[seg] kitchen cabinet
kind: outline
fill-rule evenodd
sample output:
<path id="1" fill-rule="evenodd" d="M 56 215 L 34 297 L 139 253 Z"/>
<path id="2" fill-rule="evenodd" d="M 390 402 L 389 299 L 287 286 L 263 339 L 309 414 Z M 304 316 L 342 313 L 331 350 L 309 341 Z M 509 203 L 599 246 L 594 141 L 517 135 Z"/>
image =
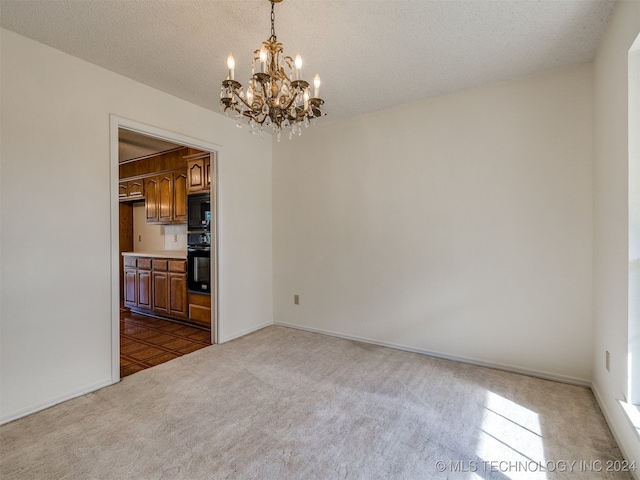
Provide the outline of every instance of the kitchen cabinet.
<path id="1" fill-rule="evenodd" d="M 186 285 L 187 283 L 186 274 L 181 274 L 171 273 L 168 278 L 169 304 L 169 315 L 174 317 L 183 318 L 187 318 L 187 292 Z"/>
<path id="2" fill-rule="evenodd" d="M 151 271 L 147 270 L 139 270 L 131 268 L 127 268 L 124 273 L 124 302 L 126 307 L 135 308 L 151 309 L 152 288 L 151 281 Z"/>
<path id="3" fill-rule="evenodd" d="M 171 223 L 173 220 L 173 205 L 174 201 L 173 196 L 173 173 L 169 173 L 163 174 L 157 176 L 158 188 L 158 213 L 159 223 Z"/>
<path id="4" fill-rule="evenodd" d="M 159 223 L 159 213 L 158 190 L 158 181 L 156 176 L 146 177 L 144 181 L 145 202 L 146 222 L 149 223 Z"/>
<path id="5" fill-rule="evenodd" d="M 158 272 L 154 271 L 152 275 L 153 277 L 153 290 L 154 294 L 153 303 L 153 312 L 169 315 L 168 294 L 168 274 L 165 272 Z"/>
<path id="6" fill-rule="evenodd" d="M 146 222 L 156 224 L 166 224 L 187 223 L 187 173 L 183 170 L 179 171 L 169 172 L 145 178 L 144 184 L 146 217 Z"/>
<path id="7" fill-rule="evenodd" d="M 137 289 L 137 305 L 139 308 L 150 309 L 152 308 L 152 286 L 151 279 L 152 281 L 151 266 L 151 259 L 145 258 L 138 258 L 137 263 L 136 283 Z"/>
<path id="8" fill-rule="evenodd" d="M 187 223 L 187 206 L 188 204 L 187 199 L 188 189 L 187 174 L 186 170 L 181 172 L 174 172 L 173 185 L 173 221 L 179 223 Z"/>
<path id="9" fill-rule="evenodd" d="M 208 328 L 211 328 L 211 295 L 189 292 L 188 295 L 188 313 L 189 321 Z"/>
<path id="10" fill-rule="evenodd" d="M 210 190 L 211 182 L 211 161 L 209 153 L 201 153 L 184 157 L 187 161 L 187 187 L 188 193 L 198 193 Z"/>
<path id="11" fill-rule="evenodd" d="M 134 180 L 130 180 L 120 181 L 119 186 L 119 201 L 128 200 L 142 200 L 144 197 L 144 188 L 143 179 L 136 179 Z"/>
<path id="12" fill-rule="evenodd" d="M 168 293 L 168 275 L 167 271 L 168 259 L 152 259 L 152 266 L 153 300 L 153 311 L 157 313 L 168 315 L 169 314 Z"/>
<path id="13" fill-rule="evenodd" d="M 187 296 L 186 260 L 182 259 L 156 258 L 140 257 L 124 255 L 125 272 L 124 276 L 125 306 L 142 313 L 151 313 L 176 319 L 184 320 L 188 318 Z"/>
<path id="14" fill-rule="evenodd" d="M 138 297 L 138 301 L 137 306 L 140 308 L 151 309 L 152 288 L 151 279 L 151 271 L 139 270 L 138 269 L 136 281 L 138 287 L 137 291 Z"/>
<path id="15" fill-rule="evenodd" d="M 136 269 L 129 267 L 125 267 L 124 274 L 124 302 L 125 306 L 132 308 L 137 307 L 137 298 Z"/>

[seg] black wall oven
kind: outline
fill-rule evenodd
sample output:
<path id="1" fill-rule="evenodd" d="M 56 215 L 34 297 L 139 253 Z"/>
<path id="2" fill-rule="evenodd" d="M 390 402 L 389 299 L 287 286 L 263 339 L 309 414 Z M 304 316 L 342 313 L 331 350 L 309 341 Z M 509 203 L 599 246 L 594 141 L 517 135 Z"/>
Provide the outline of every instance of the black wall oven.
<path id="1" fill-rule="evenodd" d="M 189 291 L 200 293 L 210 294 L 211 281 L 210 254 L 211 236 L 210 232 L 211 220 L 211 206 L 209 193 L 188 195 L 188 206 L 187 263 L 188 267 L 187 274 L 187 286 Z"/>
<path id="2" fill-rule="evenodd" d="M 187 253 L 188 267 L 187 284 L 188 290 L 193 292 L 210 294 L 210 278 L 211 274 L 210 263 L 210 247 L 188 247 Z"/>

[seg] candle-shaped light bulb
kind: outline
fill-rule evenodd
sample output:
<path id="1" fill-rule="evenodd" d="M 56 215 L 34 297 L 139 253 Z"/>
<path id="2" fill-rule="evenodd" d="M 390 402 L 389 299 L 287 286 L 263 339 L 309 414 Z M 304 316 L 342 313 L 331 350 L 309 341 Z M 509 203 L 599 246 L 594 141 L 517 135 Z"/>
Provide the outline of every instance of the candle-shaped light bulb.
<path id="1" fill-rule="evenodd" d="M 308 109 L 309 97 L 309 93 L 308 88 L 304 90 L 303 98 L 304 106 L 304 110 L 306 110 Z"/>
<path id="2" fill-rule="evenodd" d="M 297 54 L 295 59 L 296 75 L 296 80 L 299 80 L 300 78 L 300 73 L 302 65 L 302 60 L 300 54 Z"/>
<path id="3" fill-rule="evenodd" d="M 314 78 L 314 98 L 319 98 L 319 88 L 321 83 L 320 79 L 319 74 L 316 74 Z"/>
<path id="4" fill-rule="evenodd" d="M 227 59 L 227 64 L 229 71 L 229 78 L 230 80 L 234 80 L 234 75 L 235 61 L 232 54 L 230 52 Z"/>
<path id="5" fill-rule="evenodd" d="M 268 56 L 266 47 L 263 45 L 260 50 L 259 56 L 260 60 L 260 69 L 261 73 L 265 73 L 266 67 L 267 58 Z"/>

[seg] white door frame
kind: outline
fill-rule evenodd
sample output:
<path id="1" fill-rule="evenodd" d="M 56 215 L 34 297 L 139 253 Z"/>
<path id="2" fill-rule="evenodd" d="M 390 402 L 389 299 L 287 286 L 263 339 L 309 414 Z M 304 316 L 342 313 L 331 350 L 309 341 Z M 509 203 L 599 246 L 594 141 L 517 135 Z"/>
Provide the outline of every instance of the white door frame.
<path id="1" fill-rule="evenodd" d="M 176 133 L 111 114 L 110 119 L 110 155 L 111 227 L 111 334 L 112 368 L 112 382 L 117 383 L 120 379 L 120 288 L 119 269 L 121 260 L 119 250 L 119 201 L 118 190 L 119 184 L 118 145 L 119 129 L 121 128 L 148 136 L 212 153 L 211 164 L 212 180 L 211 184 L 213 205 L 212 206 L 215 221 L 211 228 L 212 246 L 211 250 L 212 258 L 211 280 L 214 292 L 211 296 L 212 326 L 212 344 L 217 342 L 217 334 L 220 330 L 218 283 L 218 218 L 217 175 L 218 160 L 222 147 L 217 144 Z"/>

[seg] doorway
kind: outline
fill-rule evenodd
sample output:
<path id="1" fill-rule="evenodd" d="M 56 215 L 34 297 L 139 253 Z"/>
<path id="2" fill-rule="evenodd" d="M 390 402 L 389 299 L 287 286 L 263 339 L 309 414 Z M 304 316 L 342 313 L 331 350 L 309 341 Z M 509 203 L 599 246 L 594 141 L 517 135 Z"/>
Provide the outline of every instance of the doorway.
<path id="1" fill-rule="evenodd" d="M 211 186 L 208 190 L 211 196 L 211 301 L 210 321 L 211 331 L 207 331 L 208 339 L 202 337 L 202 331 L 192 337 L 201 342 L 217 343 L 217 333 L 219 329 L 218 304 L 217 211 L 217 164 L 219 147 L 220 146 L 111 115 L 111 189 L 112 231 L 111 236 L 112 258 L 112 378 L 114 382 L 120 380 L 121 339 L 126 343 L 132 339 L 121 335 L 123 297 L 126 281 L 123 277 L 122 267 L 123 263 L 122 249 L 133 251 L 132 244 L 121 246 L 121 222 L 131 226 L 134 207 L 137 203 L 137 211 L 145 211 L 145 200 L 143 196 L 130 202 L 120 202 L 122 184 L 120 180 L 121 167 L 119 161 L 122 152 L 119 147 L 121 137 L 129 137 L 151 144 L 150 150 L 163 151 L 172 146 L 177 151 L 176 155 L 195 151 L 206 152 L 210 158 Z M 154 358 L 141 363 L 155 364 L 163 359 L 175 358 L 175 355 L 164 355 L 172 344 L 178 345 L 182 342 L 183 354 L 193 347 L 185 344 L 186 339 L 170 338 L 182 335 L 188 337 L 189 320 L 187 315 L 183 324 L 160 321 L 149 315 L 137 315 L 150 312 L 140 311 L 130 320 L 130 331 L 137 331 L 142 338 L 146 335 L 166 341 L 165 348 L 161 347 Z M 183 245 L 186 238 L 186 226 L 176 218 L 176 225 L 168 225 L 166 229 L 172 239 Z M 129 157 L 145 157 L 143 149 L 136 152 L 137 145 L 133 145 L 133 153 L 128 152 Z M 162 282 L 164 273 L 155 273 L 158 282 Z M 162 331 L 161 325 L 168 323 L 169 331 Z M 179 267 L 180 259 L 168 260 Z M 155 348 L 149 341 L 143 340 L 151 350 Z M 180 282 L 180 272 L 172 276 Z M 137 347 L 124 345 L 129 351 Z M 163 164 L 159 169 L 165 171 L 167 167 Z M 162 270 L 162 260 L 157 262 Z M 147 228 L 143 220 L 141 228 Z M 145 235 L 145 240 L 149 240 L 150 235 Z M 134 240 L 142 241 L 138 236 Z M 124 208 L 122 203 L 129 203 Z M 140 355 L 147 354 L 140 350 Z M 159 224 L 152 227 L 160 228 Z M 172 328 L 178 329 L 171 333 Z"/>

